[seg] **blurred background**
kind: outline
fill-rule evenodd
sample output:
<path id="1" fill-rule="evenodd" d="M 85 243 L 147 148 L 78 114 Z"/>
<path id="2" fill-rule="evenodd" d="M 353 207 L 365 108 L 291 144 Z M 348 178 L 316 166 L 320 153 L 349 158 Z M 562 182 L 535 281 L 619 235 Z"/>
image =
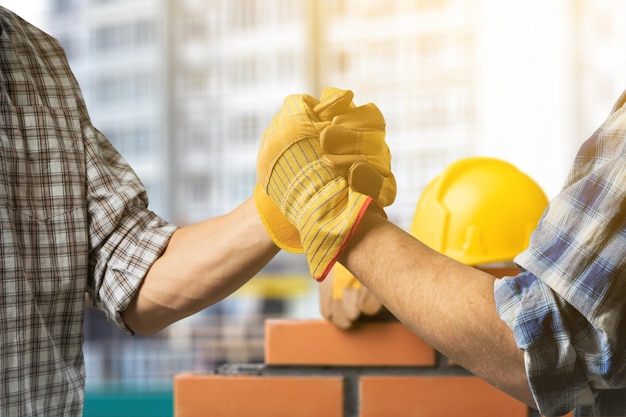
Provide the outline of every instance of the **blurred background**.
<path id="1" fill-rule="evenodd" d="M 557 193 L 578 147 L 603 121 L 626 84 L 626 27 L 619 22 L 626 12 L 626 2 L 618 0 L 348 0 L 28 0 L 5 0 L 1 3 L 59 39 L 81 84 L 93 121 L 135 169 L 147 188 L 152 210 L 180 226 L 225 213 L 251 195 L 255 182 L 255 163 L 259 139 L 286 94 L 305 92 L 317 96 L 325 85 L 354 90 L 356 105 L 374 101 L 385 115 L 393 168 L 398 182 L 398 200 L 387 210 L 391 220 L 407 230 L 422 187 L 448 164 L 462 157 L 481 155 L 505 158 L 533 177 L 551 198 Z M 117 389 L 169 393 L 174 375 L 186 371 L 209 372 L 224 362 L 263 362 L 263 322 L 267 317 L 318 318 L 317 289 L 301 256 L 282 253 L 257 276 L 232 297 L 151 337 L 130 337 L 107 323 L 99 312 L 87 310 L 85 348 L 88 396 Z M 84 415 L 95 415 L 88 404 Z"/>

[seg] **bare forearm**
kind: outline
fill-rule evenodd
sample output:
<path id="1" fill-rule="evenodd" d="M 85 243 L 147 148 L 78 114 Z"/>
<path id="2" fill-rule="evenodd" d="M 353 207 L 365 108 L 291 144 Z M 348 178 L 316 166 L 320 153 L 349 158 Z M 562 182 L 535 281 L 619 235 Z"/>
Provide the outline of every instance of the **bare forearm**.
<path id="1" fill-rule="evenodd" d="M 193 225 L 180 228 L 173 235 L 164 254 L 158 259 L 149 271 L 133 302 L 122 314 L 125 323 L 137 333 L 148 334 L 158 331 L 174 322 L 197 312 L 221 300 L 237 289 L 255 275 L 260 269 L 276 255 L 278 248 L 273 244 L 257 214 L 253 201 L 249 199 L 230 213 Z"/>
<path id="2" fill-rule="evenodd" d="M 514 342 L 512 331 L 498 316 L 493 295 L 494 277 L 475 268 L 461 264 L 432 250 L 378 215 L 369 212 L 342 254 L 340 261 L 391 311 L 415 333 L 438 350 L 478 376 L 534 408 L 534 404 L 526 379 L 523 355 Z"/>

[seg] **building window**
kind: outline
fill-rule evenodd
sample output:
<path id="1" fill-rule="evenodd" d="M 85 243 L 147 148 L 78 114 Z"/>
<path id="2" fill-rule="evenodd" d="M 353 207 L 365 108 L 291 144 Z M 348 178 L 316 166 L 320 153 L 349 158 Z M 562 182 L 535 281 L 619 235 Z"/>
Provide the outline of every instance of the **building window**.
<path id="1" fill-rule="evenodd" d="M 449 1 L 450 0 L 417 0 L 416 4 L 419 10 L 425 11 L 444 8 L 448 5 Z"/>
<path id="2" fill-rule="evenodd" d="M 65 13 L 71 11 L 71 10 L 76 8 L 75 1 L 73 0 L 52 0 L 51 3 L 51 8 L 53 13 Z"/>
<path id="3" fill-rule="evenodd" d="M 157 139 L 153 130 L 149 127 L 145 125 L 113 125 L 103 128 L 103 132 L 107 138 L 124 158 L 136 162 L 149 160 L 155 158 L 156 152 Z"/>
<path id="4" fill-rule="evenodd" d="M 121 102 L 132 102 L 146 99 L 154 93 L 154 84 L 152 75 L 144 73 L 135 73 L 133 74 L 124 74 L 117 76 L 104 77 L 96 80 L 94 84 L 94 101 L 104 105 L 117 104 Z"/>
<path id="5" fill-rule="evenodd" d="M 282 23 L 286 22 L 288 23 L 293 22 L 296 18 L 296 14 L 295 9 L 294 0 L 276 0 L 275 9 L 276 18 L 278 23 Z M 301 1 L 297 0 L 295 1 Z"/>
<path id="6" fill-rule="evenodd" d="M 232 143 L 233 147 L 240 149 L 250 149 L 251 145 L 253 147 L 257 144 L 261 134 L 262 128 L 255 113 L 249 113 L 245 114 L 241 114 L 231 119 L 230 128 Z"/>
<path id="7" fill-rule="evenodd" d="M 206 17 L 203 15 L 189 15 L 185 17 L 184 23 L 181 28 L 183 32 L 183 38 L 188 41 L 201 41 L 207 39 L 209 34 L 209 30 Z"/>
<path id="8" fill-rule="evenodd" d="M 257 63 L 255 57 L 245 56 L 232 61 L 232 70 L 229 74 L 230 78 L 230 84 L 233 86 L 238 87 L 250 85 L 255 83 L 257 79 Z"/>
<path id="9" fill-rule="evenodd" d="M 99 52 L 122 51 L 153 44 L 156 40 L 158 35 L 157 26 L 155 22 L 146 20 L 135 22 L 105 26 L 95 29 L 92 35 L 94 48 Z"/>
<path id="10" fill-rule="evenodd" d="M 290 79 L 294 77 L 296 73 L 296 66 L 297 58 L 293 52 L 283 52 L 277 54 L 277 68 L 275 74 L 276 79 L 281 80 Z"/>
<path id="11" fill-rule="evenodd" d="M 256 19 L 258 15 L 254 0 L 234 0 L 230 2 L 231 6 L 230 10 L 231 14 L 231 26 L 233 30 L 247 30 L 253 28 L 256 24 Z"/>
<path id="12" fill-rule="evenodd" d="M 70 61 L 78 55 L 77 46 L 74 37 L 70 34 L 59 34 L 55 36 L 63 48 L 68 59 Z"/>

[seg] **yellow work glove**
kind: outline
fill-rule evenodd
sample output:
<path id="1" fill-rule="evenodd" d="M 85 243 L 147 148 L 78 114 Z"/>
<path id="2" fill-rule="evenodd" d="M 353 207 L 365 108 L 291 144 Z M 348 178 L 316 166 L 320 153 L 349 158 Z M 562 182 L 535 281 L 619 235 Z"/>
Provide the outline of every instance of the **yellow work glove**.
<path id="1" fill-rule="evenodd" d="M 273 241 L 278 247 L 289 252 L 296 253 L 303 253 L 304 251 L 301 244 L 298 230 L 293 226 L 281 212 L 279 208 L 273 200 L 266 193 L 261 184 L 257 182 L 253 195 L 256 207 L 260 217 L 265 227 Z"/>
<path id="2" fill-rule="evenodd" d="M 354 190 L 370 196 L 381 206 L 385 207 L 393 203 L 397 189 L 395 179 L 390 166 L 391 155 L 385 139 L 385 121 L 381 111 L 372 103 L 355 108 L 348 113 L 341 114 L 334 117 L 331 125 L 321 133 L 321 146 L 324 153 L 322 160 L 326 165 L 339 171 L 348 179 L 350 187 Z"/>
<path id="3" fill-rule="evenodd" d="M 254 199 L 257 210 L 270 236 L 276 245 L 282 249 L 294 253 L 302 253 L 304 252 L 298 231 L 281 212 L 280 208 L 276 204 L 272 198 L 268 196 L 260 182 L 257 182 L 254 192 Z M 322 104 L 312 97 L 306 96 L 310 103 L 319 106 L 313 109 L 317 117 L 318 129 L 329 124 L 320 122 L 331 122 L 336 115 L 352 110 L 356 106 L 352 103 L 353 93 L 349 90 L 342 90 L 331 88 L 326 88 L 322 93 L 322 99 L 325 104 Z"/>
<path id="4" fill-rule="evenodd" d="M 349 328 L 363 316 L 375 316 L 383 310 L 383 306 L 344 266 L 339 263 L 335 263 L 331 274 L 320 285 L 319 301 L 321 314 L 327 320 L 344 330 Z"/>
<path id="5" fill-rule="evenodd" d="M 352 93 L 344 90 L 327 89 L 320 102 L 309 95 L 294 95 L 286 97 L 280 110 L 275 116 L 271 126 L 264 133 L 258 157 L 257 172 L 260 187 L 276 204 L 280 211 L 297 230 L 313 276 L 318 281 L 323 280 L 329 272 L 345 242 L 355 228 L 373 198 L 348 187 L 348 179 L 321 161 L 320 133 L 331 124 L 328 115 L 347 113 L 352 107 Z"/>
<path id="6" fill-rule="evenodd" d="M 322 162 L 348 179 L 349 186 L 354 190 L 373 197 L 380 206 L 389 206 L 395 198 L 396 184 L 390 169 L 390 153 L 385 140 L 385 119 L 376 106 L 372 103 L 357 107 L 351 102 L 346 111 L 345 100 L 341 106 L 325 106 L 318 116 L 321 121 L 332 121 L 331 125 L 326 128 L 321 143 L 323 153 Z M 274 202 L 264 191 L 258 182 L 253 196 L 261 218 L 274 242 L 282 249 L 295 253 L 303 253 L 298 231 L 282 214 Z M 352 91 L 326 87 L 322 93 L 322 101 L 335 100 L 341 96 L 343 101 L 352 96 Z"/>

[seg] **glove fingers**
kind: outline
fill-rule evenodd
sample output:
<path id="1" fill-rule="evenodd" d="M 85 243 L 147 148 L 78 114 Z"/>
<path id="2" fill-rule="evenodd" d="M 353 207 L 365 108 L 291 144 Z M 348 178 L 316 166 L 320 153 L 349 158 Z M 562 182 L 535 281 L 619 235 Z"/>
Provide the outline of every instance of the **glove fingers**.
<path id="1" fill-rule="evenodd" d="M 352 154 L 375 155 L 385 156 L 390 160 L 390 152 L 385 140 L 385 132 L 381 130 L 370 129 L 366 130 L 358 130 L 348 128 L 342 125 L 331 124 L 323 128 L 320 134 L 320 145 L 324 152 L 330 154 Z"/>
<path id="2" fill-rule="evenodd" d="M 380 169 L 376 166 L 372 166 L 364 156 L 360 155 L 323 155 L 322 162 L 327 166 L 338 171 L 343 176 L 348 178 L 348 183 L 353 190 L 373 197 L 378 203 L 384 207 L 389 206 L 395 200 L 396 192 L 396 185 L 395 178 L 389 169 Z"/>
<path id="3" fill-rule="evenodd" d="M 352 273 L 340 263 L 336 263 L 333 268 L 332 275 L 332 283 L 334 289 L 333 298 L 338 299 L 343 298 L 344 290 L 347 289 L 356 289 L 361 286 L 360 282 L 356 279 Z"/>
<path id="4" fill-rule="evenodd" d="M 271 171 L 270 167 L 274 167 L 277 161 L 292 144 L 303 139 L 319 137 L 319 133 L 329 122 L 313 124 L 317 117 L 311 109 L 320 101 L 308 95 L 291 95 L 284 98 L 281 108 L 275 115 L 270 126 L 263 133 L 257 158 L 257 178 L 266 191 Z"/>
<path id="5" fill-rule="evenodd" d="M 350 96 L 350 102 L 353 98 L 353 92 L 350 90 L 345 90 L 334 87 L 324 87 L 321 93 L 321 101 L 328 101 L 333 99 L 334 97 L 348 95 Z"/>
<path id="6" fill-rule="evenodd" d="M 384 117 L 376 105 L 372 103 L 368 103 L 368 104 L 360 106 L 356 108 L 348 113 L 339 114 L 333 118 L 333 124 L 341 125 L 351 129 L 365 129 L 384 130 L 386 125 Z"/>
<path id="7" fill-rule="evenodd" d="M 340 171 L 343 176 L 347 177 L 350 167 L 355 164 L 361 162 L 367 162 L 366 156 L 360 155 L 339 155 L 327 154 L 322 156 L 322 162 L 330 168 Z"/>
<path id="8" fill-rule="evenodd" d="M 333 297 L 333 274 L 330 274 L 328 278 L 319 284 L 319 302 L 320 312 L 323 318 L 328 321 L 332 321 L 334 300 Z"/>
<path id="9" fill-rule="evenodd" d="M 356 293 L 357 290 L 351 288 L 354 284 L 352 275 L 340 264 L 336 263 L 331 274 L 319 284 L 319 304 L 322 317 L 339 328 L 345 330 L 352 326 L 354 319 L 349 318 L 344 308 L 345 303 L 344 298 L 346 291 Z M 356 307 L 358 303 L 355 298 L 352 302 Z"/>
<path id="10" fill-rule="evenodd" d="M 342 90 L 328 87 L 323 90 L 321 100 L 318 104 L 313 107 L 313 110 L 322 121 L 331 121 L 336 115 L 347 112 L 354 106 L 352 102 L 353 96 L 353 92 L 349 90 Z"/>
<path id="11" fill-rule="evenodd" d="M 357 303 L 361 312 L 366 315 L 373 316 L 377 314 L 381 311 L 382 307 L 382 303 L 365 287 L 361 287 L 358 291 L 358 299 Z"/>
<path id="12" fill-rule="evenodd" d="M 321 159 L 324 164 L 328 167 L 342 172 L 342 174 L 347 174 L 348 170 L 355 164 L 360 163 L 364 163 L 369 165 L 381 175 L 384 177 L 393 175 L 388 165 L 388 161 L 385 157 L 367 155 L 353 154 L 344 155 L 324 154 Z"/>
<path id="13" fill-rule="evenodd" d="M 313 97 L 307 94 L 303 94 L 299 95 L 290 95 L 284 98 L 280 111 L 275 116 L 273 120 L 273 128 L 295 115 L 305 115 L 309 117 L 314 116 L 314 108 L 320 105 L 320 101 Z"/>
<path id="14" fill-rule="evenodd" d="M 359 317 L 361 313 L 359 306 L 359 295 L 360 289 L 350 288 L 346 288 L 343 292 L 343 296 L 341 306 L 343 310 L 343 314 L 346 319 L 352 321 L 356 321 Z"/>
<path id="15" fill-rule="evenodd" d="M 342 307 L 342 300 L 333 300 L 332 315 L 331 322 L 339 328 L 345 330 L 349 329 L 353 325 L 353 321 L 348 319 L 345 315 L 344 311 Z"/>

